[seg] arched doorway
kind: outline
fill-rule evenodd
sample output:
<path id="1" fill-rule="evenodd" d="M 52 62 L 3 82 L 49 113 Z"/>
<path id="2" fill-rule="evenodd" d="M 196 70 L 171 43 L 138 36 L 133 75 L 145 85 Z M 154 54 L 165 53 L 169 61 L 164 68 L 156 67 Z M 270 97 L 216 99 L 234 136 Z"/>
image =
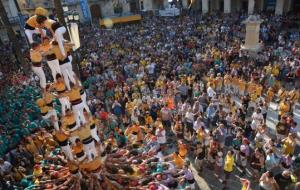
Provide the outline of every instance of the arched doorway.
<path id="1" fill-rule="evenodd" d="M 130 8 L 130 12 L 134 14 L 135 14 L 139 13 L 140 9 L 139 1 L 137 0 L 131 0 L 129 3 Z"/>
<path id="2" fill-rule="evenodd" d="M 92 19 L 94 21 L 100 21 L 98 20 L 102 17 L 101 10 L 100 6 L 98 4 L 94 4 L 90 6 L 90 10 Z"/>
<path id="3" fill-rule="evenodd" d="M 298 16 L 300 13 L 300 0 L 294 0 L 291 8 L 293 12 L 297 14 Z"/>

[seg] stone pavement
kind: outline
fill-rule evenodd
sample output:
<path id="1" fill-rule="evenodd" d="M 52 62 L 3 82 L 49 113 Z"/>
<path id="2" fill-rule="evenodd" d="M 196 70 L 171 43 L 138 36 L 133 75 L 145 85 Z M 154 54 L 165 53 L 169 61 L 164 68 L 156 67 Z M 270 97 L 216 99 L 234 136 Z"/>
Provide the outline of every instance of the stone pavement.
<path id="1" fill-rule="evenodd" d="M 194 167 L 192 163 L 191 167 L 190 167 L 194 174 L 197 185 L 199 190 L 221 190 L 223 186 L 220 180 L 217 179 L 214 174 L 214 171 L 209 169 L 205 167 L 203 171 L 200 175 L 198 173 Z M 276 132 L 275 127 L 278 122 L 278 115 L 277 106 L 279 105 L 273 102 L 270 106 L 267 112 L 266 124 L 269 130 L 268 135 L 266 135 L 265 139 L 271 138 L 275 138 L 275 136 Z M 247 171 L 245 176 L 241 176 L 241 175 L 237 167 L 236 166 L 234 172 L 232 175 L 229 181 L 228 180 L 229 187 L 228 185 L 228 190 L 240 190 L 242 187 L 239 181 L 238 177 L 244 177 L 251 180 L 251 190 L 255 190 L 259 189 L 258 184 L 258 182 L 254 182 L 251 178 L 250 174 L 252 174 L 248 171 Z M 300 135 L 300 104 L 296 104 L 294 107 L 294 119 L 297 123 L 298 139 L 298 146 L 297 146 L 295 151 L 295 155 L 299 153 L 300 153 L 300 143 L 299 139 Z M 233 96 L 233 100 L 240 106 L 241 104 L 240 100 L 238 98 L 234 97 Z M 278 170 L 274 171 L 276 173 L 281 172 Z M 193 160 L 191 160 L 192 162 L 193 164 Z"/>

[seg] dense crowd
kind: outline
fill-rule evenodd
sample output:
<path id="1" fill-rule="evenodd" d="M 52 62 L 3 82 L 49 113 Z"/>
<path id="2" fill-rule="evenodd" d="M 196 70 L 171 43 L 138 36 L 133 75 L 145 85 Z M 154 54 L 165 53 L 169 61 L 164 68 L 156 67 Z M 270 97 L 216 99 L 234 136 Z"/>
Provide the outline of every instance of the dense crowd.
<path id="1" fill-rule="evenodd" d="M 296 17 L 261 16 L 264 20 L 261 26 L 261 39 L 263 43 L 263 49 L 255 58 L 240 49 L 245 33 L 245 27 L 240 23 L 248 17 L 241 15 L 222 16 L 218 15 L 204 16 L 193 17 L 185 16 L 177 18 L 145 18 L 138 24 L 122 25 L 107 30 L 96 27 L 82 26 L 80 34 L 82 34 L 80 54 L 82 58 L 82 86 L 78 78 L 70 79 L 70 91 L 84 88 L 87 96 L 87 105 L 77 121 L 72 110 L 64 107 L 63 96 L 58 96 L 61 85 L 66 83 L 61 75 L 53 75 L 53 84 L 46 84 L 42 97 L 39 83 L 31 79 L 10 89 L 1 99 L 6 101 L 1 108 L 1 121 L 2 129 L 0 171 L 2 188 L 9 189 L 17 188 L 38 189 L 174 189 L 187 190 L 196 188 L 195 175 L 203 176 L 209 170 L 222 184 L 222 189 L 229 189 L 230 180 L 237 178 L 232 173 L 237 173 L 243 190 L 259 188 L 269 190 L 298 188 L 300 156 L 295 155 L 297 124 L 293 117 L 294 105 L 299 102 L 300 66 L 299 31 L 294 32 L 289 21 Z M 267 111 L 273 102 L 277 103 L 278 119 L 275 118 L 275 136 L 270 135 L 269 126 L 266 125 Z M 90 150 L 85 148 L 86 135 L 80 133 L 88 129 L 94 145 Z M 56 111 L 57 117 L 42 118 L 41 114 L 47 105 L 47 111 Z M 72 130 L 72 120 L 80 125 L 74 124 L 77 129 Z"/>

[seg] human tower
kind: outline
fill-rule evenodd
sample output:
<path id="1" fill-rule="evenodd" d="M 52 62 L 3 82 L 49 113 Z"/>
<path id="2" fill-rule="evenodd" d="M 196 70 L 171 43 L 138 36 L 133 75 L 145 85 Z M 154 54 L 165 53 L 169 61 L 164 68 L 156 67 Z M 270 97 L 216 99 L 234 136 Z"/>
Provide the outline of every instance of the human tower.
<path id="1" fill-rule="evenodd" d="M 31 46 L 30 55 L 32 67 L 32 71 L 39 77 L 40 87 L 42 90 L 42 97 L 37 100 L 36 103 L 40 110 L 43 119 L 51 122 L 54 129 L 54 136 L 64 154 L 69 162 L 69 168 L 71 173 L 76 176 L 81 176 L 79 168 L 83 169 L 90 172 L 97 172 L 101 166 L 101 160 L 95 146 L 95 142 L 100 142 L 97 132 L 97 128 L 96 123 L 91 114 L 86 102 L 86 94 L 79 79 L 73 71 L 72 66 L 72 55 L 71 55 L 73 44 L 69 41 L 65 40 L 63 35 L 67 31 L 65 27 L 58 22 L 48 18 L 46 9 L 40 7 L 35 9 L 35 14 L 27 20 L 25 27 L 25 33 Z M 43 68 L 43 61 L 45 60 L 51 71 L 53 82 L 52 84 L 47 84 L 47 80 Z M 58 114 L 54 102 L 57 98 L 61 105 L 61 114 Z M 41 42 L 36 42 L 32 39 L 34 34 L 39 34 L 41 37 Z"/>

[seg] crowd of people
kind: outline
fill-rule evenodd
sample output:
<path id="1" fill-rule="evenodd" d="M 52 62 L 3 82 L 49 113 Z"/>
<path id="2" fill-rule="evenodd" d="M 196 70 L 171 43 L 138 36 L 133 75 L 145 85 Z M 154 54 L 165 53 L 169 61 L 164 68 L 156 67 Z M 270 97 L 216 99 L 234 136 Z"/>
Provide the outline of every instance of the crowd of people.
<path id="1" fill-rule="evenodd" d="M 33 72 L 37 74 L 39 79 L 30 78 L 10 89 L 1 99 L 6 100 L 1 109 L 1 123 L 2 127 L 0 170 L 2 188 L 7 189 L 130 189 L 177 189 L 181 190 L 196 189 L 195 175 L 204 176 L 206 171 L 210 171 L 215 179 L 221 182 L 222 189 L 232 189 L 228 186 L 235 177 L 234 172 L 240 176 L 237 180 L 243 190 L 256 189 L 272 190 L 299 189 L 299 172 L 300 156 L 295 154 L 297 134 L 297 124 L 293 117 L 294 105 L 299 102 L 300 52 L 297 34 L 290 28 L 289 17 L 279 17 L 262 14 L 261 37 L 263 48 L 255 57 L 240 49 L 245 33 L 245 27 L 240 23 L 248 17 L 242 14 L 226 16 L 216 14 L 196 17 L 184 16 L 177 18 L 144 18 L 141 23 L 117 26 L 111 29 L 102 29 L 97 26 L 82 26 L 80 30 L 82 47 L 80 51 L 82 62 L 81 82 L 72 70 L 71 43 L 65 42 L 65 53 L 61 52 L 61 44 L 50 38 L 43 35 L 41 44 L 32 42 L 30 54 L 33 67 L 42 67 L 42 60 L 46 58 L 51 71 L 50 75 L 41 74 L 42 68 L 34 68 Z M 266 121 L 268 108 L 273 103 L 277 103 L 276 136 L 271 136 Z"/>

